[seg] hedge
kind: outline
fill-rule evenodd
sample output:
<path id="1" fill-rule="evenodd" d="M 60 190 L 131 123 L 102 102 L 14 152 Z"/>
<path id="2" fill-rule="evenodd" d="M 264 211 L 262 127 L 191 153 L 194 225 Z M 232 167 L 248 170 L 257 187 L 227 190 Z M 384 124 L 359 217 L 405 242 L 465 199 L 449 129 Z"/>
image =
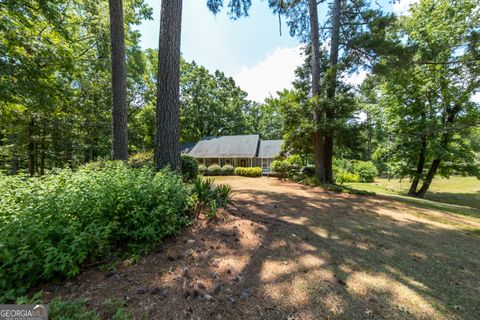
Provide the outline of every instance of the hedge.
<path id="1" fill-rule="evenodd" d="M 259 167 L 236 167 L 235 170 L 235 174 L 240 176 L 253 177 L 257 177 L 262 176 L 262 169 Z"/>

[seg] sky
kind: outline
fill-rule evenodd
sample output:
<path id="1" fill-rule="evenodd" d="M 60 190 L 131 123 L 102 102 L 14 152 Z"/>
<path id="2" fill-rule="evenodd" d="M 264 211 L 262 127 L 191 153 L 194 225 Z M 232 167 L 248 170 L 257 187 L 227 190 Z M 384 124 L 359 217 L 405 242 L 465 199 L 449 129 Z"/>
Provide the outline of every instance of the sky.
<path id="1" fill-rule="evenodd" d="M 183 57 L 188 61 L 194 60 L 211 71 L 219 70 L 232 77 L 241 88 L 248 93 L 248 98 L 259 102 L 285 88 L 291 88 L 291 84 L 294 79 L 294 69 L 304 61 L 298 39 L 290 37 L 284 18 L 282 26 L 282 35 L 280 35 L 278 17 L 271 12 L 267 0 L 252 0 L 252 6 L 248 17 L 235 20 L 229 19 L 225 9 L 215 17 L 206 7 L 206 0 L 183 0 L 182 32 L 181 49 Z M 158 42 L 160 11 L 160 0 L 145 0 L 153 9 L 153 20 L 145 21 L 138 28 L 142 33 L 141 44 L 143 48 L 158 48 Z M 397 0 L 393 5 L 387 0 L 378 0 L 385 10 L 391 10 L 398 14 L 406 14 L 409 6 L 419 0 Z M 363 71 L 349 77 L 348 81 L 355 85 L 361 84 L 367 73 Z M 320 20 L 324 19 L 324 14 L 320 13 Z M 480 93 L 475 100 L 480 100 Z"/>

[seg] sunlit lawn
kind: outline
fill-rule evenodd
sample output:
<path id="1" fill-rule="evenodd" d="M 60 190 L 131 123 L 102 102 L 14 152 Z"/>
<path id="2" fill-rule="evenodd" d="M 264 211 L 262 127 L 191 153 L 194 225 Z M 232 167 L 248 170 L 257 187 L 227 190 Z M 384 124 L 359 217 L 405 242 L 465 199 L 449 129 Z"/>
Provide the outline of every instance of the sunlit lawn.
<path id="1" fill-rule="evenodd" d="M 410 183 L 408 179 L 400 181 L 400 180 L 377 179 L 372 183 L 348 183 L 347 185 L 357 189 L 372 191 L 378 194 L 393 197 L 398 200 L 424 208 L 433 209 L 480 218 L 480 180 L 474 177 L 460 177 L 456 176 L 448 179 L 444 178 L 435 178 L 431 186 L 424 199 L 418 199 L 406 196 Z"/>

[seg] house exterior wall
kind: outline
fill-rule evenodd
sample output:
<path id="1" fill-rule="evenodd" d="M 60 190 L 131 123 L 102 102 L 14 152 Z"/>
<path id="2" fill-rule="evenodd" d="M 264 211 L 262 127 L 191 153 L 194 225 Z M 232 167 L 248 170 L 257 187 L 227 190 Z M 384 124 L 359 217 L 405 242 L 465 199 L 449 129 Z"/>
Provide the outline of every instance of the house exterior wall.
<path id="1" fill-rule="evenodd" d="M 209 166 L 215 164 L 222 166 L 227 165 L 225 164 L 231 165 L 235 167 L 261 167 L 263 172 L 270 172 L 270 165 L 272 161 L 273 163 L 274 158 L 195 158 L 199 164 L 202 164 L 208 167 Z"/>

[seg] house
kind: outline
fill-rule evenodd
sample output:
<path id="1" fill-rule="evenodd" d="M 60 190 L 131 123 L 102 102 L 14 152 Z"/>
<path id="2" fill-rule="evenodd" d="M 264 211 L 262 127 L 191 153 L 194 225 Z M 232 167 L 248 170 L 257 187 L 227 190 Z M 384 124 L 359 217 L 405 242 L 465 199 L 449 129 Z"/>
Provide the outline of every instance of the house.
<path id="1" fill-rule="evenodd" d="M 227 164 L 236 167 L 261 167 L 263 172 L 270 172 L 270 164 L 276 157 L 280 156 L 283 140 L 261 140 L 259 135 L 234 135 L 232 136 L 208 137 L 203 138 L 193 146 L 186 144 L 182 146 L 182 153 L 193 157 L 197 159 L 198 163 L 207 166 L 214 164 L 218 164 L 222 166 Z"/>

